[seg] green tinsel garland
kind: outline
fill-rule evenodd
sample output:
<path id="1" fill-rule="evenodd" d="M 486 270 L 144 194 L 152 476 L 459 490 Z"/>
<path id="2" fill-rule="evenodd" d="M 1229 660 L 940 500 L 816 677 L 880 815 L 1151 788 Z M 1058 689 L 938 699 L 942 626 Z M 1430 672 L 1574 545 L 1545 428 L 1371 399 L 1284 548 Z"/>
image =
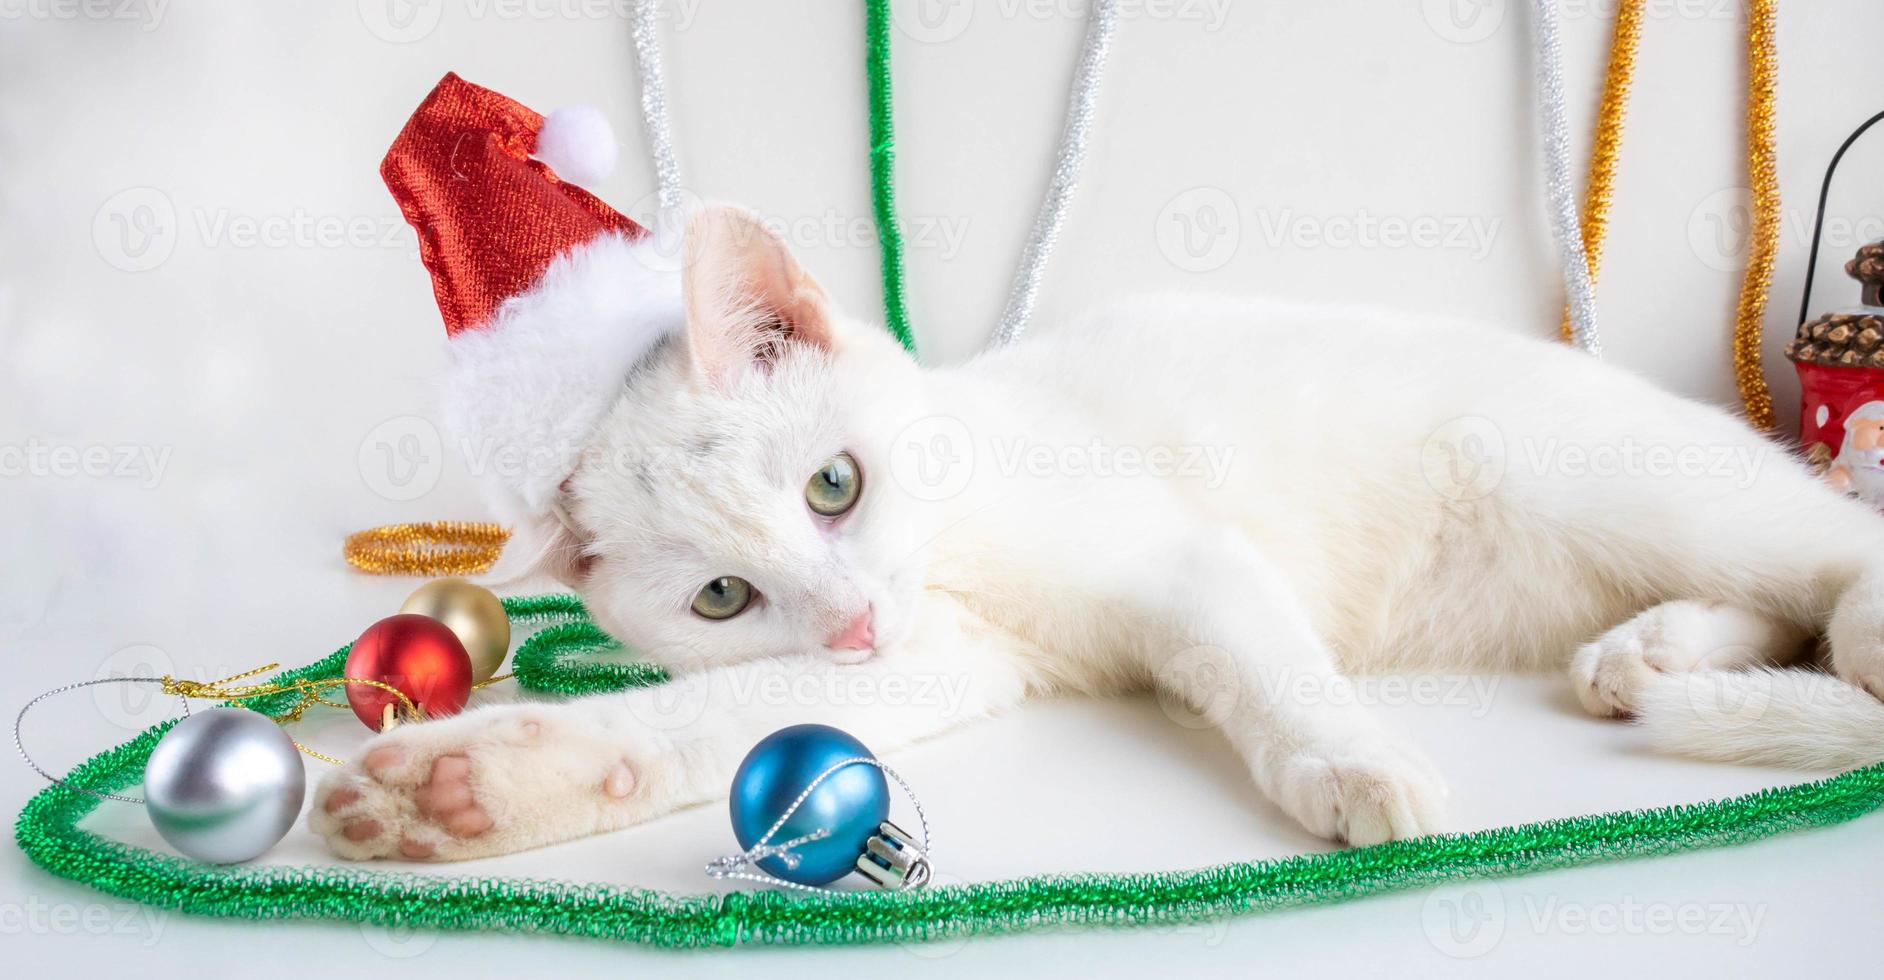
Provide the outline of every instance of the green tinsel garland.
<path id="1" fill-rule="evenodd" d="M 1338 901 L 1464 879 L 1493 877 L 1747 842 L 1784 832 L 1850 820 L 1884 806 L 1884 764 L 1834 777 L 1715 802 L 1564 819 L 1468 834 L 1435 836 L 1343 851 L 1164 873 L 1050 875 L 905 892 L 862 891 L 824 896 L 774 890 L 688 897 L 610 885 L 382 872 L 345 867 L 213 866 L 137 848 L 77 828 L 100 801 L 55 784 L 28 802 L 16 825 L 16 840 L 32 861 L 52 873 L 118 896 L 195 914 L 254 919 L 325 919 L 417 928 L 554 933 L 671 947 L 912 941 L 1066 926 L 1117 926 L 1180 922 Z M 659 683 L 665 675 L 647 664 L 583 661 L 581 655 L 618 648 L 589 621 L 575 596 L 547 595 L 504 600 L 515 624 L 544 626 L 519 648 L 514 663 L 517 679 L 527 690 L 571 696 Z M 81 764 L 67 779 L 100 792 L 137 785 L 148 753 L 172 722 L 167 722 Z M 348 650 L 344 648 L 315 664 L 281 675 L 281 679 L 338 677 Z M 283 711 L 294 694 L 247 704 L 260 711 Z"/>
<path id="2" fill-rule="evenodd" d="M 916 353 L 904 292 L 904 246 L 894 198 L 894 148 L 890 62 L 891 15 L 887 0 L 866 0 L 866 64 L 868 80 L 870 160 L 873 214 L 879 241 L 882 285 L 887 328 L 909 352 Z"/>

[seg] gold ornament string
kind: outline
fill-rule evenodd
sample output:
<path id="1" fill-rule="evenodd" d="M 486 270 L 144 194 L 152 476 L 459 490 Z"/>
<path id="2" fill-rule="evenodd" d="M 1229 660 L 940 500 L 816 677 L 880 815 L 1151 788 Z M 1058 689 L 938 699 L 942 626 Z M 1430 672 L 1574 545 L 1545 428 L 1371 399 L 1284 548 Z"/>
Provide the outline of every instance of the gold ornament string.
<path id="1" fill-rule="evenodd" d="M 217 681 L 199 682 L 164 675 L 158 679 L 163 693 L 186 699 L 240 701 L 292 692 L 298 693 L 301 699 L 285 713 L 269 716 L 281 725 L 299 721 L 309 707 L 315 704 L 352 711 L 350 704 L 326 698 L 322 692 L 329 689 L 357 684 L 376 688 L 388 692 L 398 699 L 408 721 L 424 721 L 425 711 L 394 685 L 377 680 L 357 678 L 301 679 L 286 683 L 265 683 L 235 686 L 231 683 L 279 669 L 279 663 L 271 663 Z M 295 740 L 296 747 L 307 755 L 335 765 L 344 765 L 345 761 L 316 751 Z M 513 674 L 502 674 L 472 685 L 472 690 L 480 690 L 510 678 Z"/>
<path id="2" fill-rule="evenodd" d="M 348 563 L 369 574 L 454 577 L 481 573 L 494 566 L 510 533 L 498 523 L 439 521 L 382 526 L 353 533 L 344 541 L 343 554 Z"/>
<path id="3" fill-rule="evenodd" d="M 271 663 L 218 681 L 198 682 L 180 679 L 165 675 L 159 679 L 163 693 L 185 698 L 239 701 L 297 691 L 302 699 L 286 712 L 269 717 L 282 724 L 300 721 L 308 707 L 316 704 L 351 711 L 350 704 L 328 699 L 320 692 L 336 687 L 357 684 L 373 687 L 390 693 L 398 699 L 405 713 L 403 718 L 413 721 L 426 720 L 425 712 L 404 693 L 392 685 L 376 680 L 344 677 L 319 680 L 299 680 L 284 684 L 276 683 L 230 686 L 232 682 L 279 669 L 279 663 Z M 296 741 L 296 747 L 309 756 L 337 765 L 345 765 L 344 761 L 315 751 Z M 473 684 L 471 690 L 480 690 L 511 678 L 513 674 L 505 673 Z"/>
<path id="4" fill-rule="evenodd" d="M 404 693 L 389 683 L 361 678 L 300 679 L 286 683 L 232 684 L 235 682 L 279 669 L 279 663 L 271 663 L 217 681 L 197 682 L 165 675 L 157 679 L 164 693 L 186 699 L 204 699 L 228 701 L 240 701 L 292 692 L 299 693 L 300 699 L 288 711 L 271 717 L 281 725 L 300 720 L 308 707 L 316 704 L 351 710 L 349 705 L 322 696 L 323 690 L 354 684 L 369 686 L 388 692 L 398 699 L 408 719 L 419 720 L 425 718 L 423 710 Z M 309 756 L 334 765 L 345 765 L 343 760 L 316 751 L 295 740 L 295 747 Z M 502 678 L 493 678 L 488 684 Z"/>
<path id="5" fill-rule="evenodd" d="M 1617 8 L 1594 138 L 1589 162 L 1581 224 L 1581 233 L 1589 276 L 1593 286 L 1598 275 L 1622 137 L 1646 0 L 1621 0 Z M 1560 324 L 1561 337 L 1568 343 L 1574 339 L 1569 306 L 1566 302 Z"/>
<path id="6" fill-rule="evenodd" d="M 71 783 L 52 774 L 36 763 L 25 747 L 22 731 L 26 715 L 40 702 L 64 693 L 101 684 L 157 684 L 163 693 L 183 699 L 184 715 L 189 715 L 189 700 L 194 699 L 236 701 L 294 692 L 300 694 L 300 700 L 285 714 L 267 716 L 281 725 L 300 719 L 309 705 L 314 703 L 343 708 L 350 707 L 321 697 L 321 691 L 335 686 L 361 684 L 387 691 L 400 701 L 412 719 L 423 720 L 424 712 L 402 692 L 389 684 L 375 680 L 339 677 L 320 679 L 298 677 L 288 682 L 238 685 L 232 683 L 279 669 L 279 663 L 271 663 L 217 681 L 199 682 L 164 675 L 160 677 L 113 677 L 73 683 L 41 693 L 25 704 L 14 719 L 13 736 L 16 751 L 30 768 L 54 784 L 101 798 L 142 805 L 145 800 L 111 792 L 104 792 Z M 291 738 L 291 742 L 303 753 L 334 765 L 345 765 L 344 761 L 316 751 Z"/>
<path id="7" fill-rule="evenodd" d="M 1778 62 L 1775 37 L 1777 0 L 1749 0 L 1747 36 L 1748 82 L 1746 133 L 1747 171 L 1752 194 L 1754 220 L 1732 336 L 1732 352 L 1735 375 L 1750 425 L 1762 430 L 1772 428 L 1775 422 L 1771 396 L 1763 373 L 1761 353 L 1764 315 L 1778 246 L 1780 209 L 1775 129 L 1775 111 Z"/>
<path id="8" fill-rule="evenodd" d="M 280 669 L 279 663 L 270 663 L 216 681 L 195 681 L 164 675 L 157 677 L 113 677 L 69 684 L 40 694 L 24 705 L 14 720 L 13 736 L 16 750 L 29 767 L 53 783 L 103 798 L 139 804 L 144 800 L 113 793 L 104 793 L 71 784 L 51 774 L 35 762 L 25 748 L 21 730 L 27 713 L 41 701 L 77 689 L 105 683 L 142 683 L 158 685 L 162 693 L 183 699 L 185 716 L 191 699 L 235 702 L 296 692 L 300 697 L 287 712 L 266 716 L 282 726 L 300 720 L 309 706 L 316 704 L 352 711 L 351 705 L 326 698 L 322 692 L 331 688 L 356 684 L 377 688 L 393 695 L 404 710 L 403 721 L 425 721 L 426 712 L 403 692 L 389 683 L 371 679 L 342 677 L 324 678 L 296 678 L 289 681 L 239 685 L 233 683 Z M 291 738 L 299 752 L 333 765 L 345 765 L 346 761 L 317 751 Z M 513 674 L 502 674 L 472 685 L 476 691 L 511 678 Z"/>

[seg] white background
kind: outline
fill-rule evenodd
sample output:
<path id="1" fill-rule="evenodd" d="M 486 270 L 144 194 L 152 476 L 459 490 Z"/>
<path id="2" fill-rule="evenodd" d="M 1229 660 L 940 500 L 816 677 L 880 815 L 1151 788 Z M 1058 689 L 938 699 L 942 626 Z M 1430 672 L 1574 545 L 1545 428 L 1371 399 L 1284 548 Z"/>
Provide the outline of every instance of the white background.
<path id="1" fill-rule="evenodd" d="M 45 452 L 104 447 L 115 473 L 67 476 L 31 462 L 0 477 L 0 616 L 8 704 L 65 681 L 148 671 L 211 678 L 272 660 L 301 663 L 332 650 L 396 606 L 414 583 L 353 575 L 337 555 L 347 530 L 399 520 L 483 515 L 431 420 L 443 335 L 413 244 L 375 172 L 383 150 L 427 89 L 448 69 L 536 106 L 596 103 L 617 122 L 624 164 L 597 190 L 625 211 L 645 215 L 652 180 L 636 118 L 629 36 L 615 6 L 566 0 L 307 4 L 0 1 L 0 448 Z M 1473 315 L 1537 337 L 1553 333 L 1561 294 L 1541 204 L 1524 4 L 1511 0 L 1339 2 L 1127 3 L 1086 176 L 1041 296 L 1042 321 L 1120 293 L 1162 286 L 1349 300 Z M 1845 972 L 1872 966 L 1883 849 L 1873 817 L 1842 828 L 1727 850 L 1170 930 L 1058 933 L 930 947 L 673 955 L 571 941 L 209 921 L 139 909 L 48 876 L 0 848 L 0 935 L 20 975 L 130 967 L 154 977 L 229 970 L 499 972 L 803 974 L 938 972 L 1501 974 Z M 1225 747 L 1143 703 L 1044 705 L 895 757 L 937 820 L 947 877 L 973 881 L 1038 871 L 1175 869 L 1317 848 L 1257 797 Z M 1044 183 L 1083 19 L 1081 3 L 897 4 L 897 181 L 909 238 L 909 299 L 923 354 L 940 362 L 968 356 L 987 336 Z M 1651 0 L 1599 296 L 1610 360 L 1698 398 L 1734 401 L 1726 341 L 1745 248 L 1740 5 L 1722 0 Z M 771 214 L 841 304 L 877 310 L 877 255 L 869 221 L 860 3 L 690 0 L 665 4 L 664 32 L 678 145 L 691 188 Z M 1382 710 L 1432 751 L 1453 778 L 1457 829 L 1746 792 L 1796 776 L 1651 757 L 1626 727 L 1583 718 L 1557 678 L 1533 678 Z M 1786 212 L 1767 334 L 1767 374 L 1788 417 L 1797 392 L 1778 350 L 1794 320 L 1818 175 L 1838 140 L 1884 101 L 1884 8 L 1865 0 L 1786 3 L 1781 15 L 1780 160 Z M 731 844 L 721 810 L 708 807 L 620 835 L 451 870 L 709 889 L 696 868 Z M 1860 240 L 1884 237 L 1883 136 L 1854 153 L 1838 186 L 1816 310 L 1856 299 L 1837 268 Z M 29 737 L 49 763 L 66 766 L 165 716 L 171 705 L 114 696 L 48 705 Z M 1566 54 L 1576 155 L 1585 154 L 1614 0 L 1566 4 Z M 23 766 L 0 767 L 0 809 L 13 814 L 38 784 Z M 107 806 L 99 830 L 154 845 L 141 814 Z M 364 733 L 337 715 L 306 735 L 343 753 Z M 299 828 L 268 861 L 326 860 Z M 1450 240 L 1400 243 L 1391 228 L 1440 227 Z M 1704 927 L 1659 934 L 1660 917 L 1700 915 Z M 1329 357 L 1350 355 L 1332 330 Z"/>

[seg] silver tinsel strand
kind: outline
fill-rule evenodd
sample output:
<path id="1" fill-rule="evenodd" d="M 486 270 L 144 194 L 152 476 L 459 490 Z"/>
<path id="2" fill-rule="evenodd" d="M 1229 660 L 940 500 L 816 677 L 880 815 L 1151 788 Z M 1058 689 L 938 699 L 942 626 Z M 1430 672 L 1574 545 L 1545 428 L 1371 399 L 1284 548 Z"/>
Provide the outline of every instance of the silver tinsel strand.
<path id="1" fill-rule="evenodd" d="M 1075 72 L 1068 110 L 1051 179 L 1019 262 L 1003 314 L 989 344 L 990 349 L 1011 344 L 1021 336 L 1032 313 L 1044 271 L 1059 236 L 1066 210 L 1077 188 L 1099 90 L 1118 13 L 1117 0 L 1092 0 L 1091 13 Z"/>
<path id="2" fill-rule="evenodd" d="M 660 44 L 657 26 L 658 0 L 634 0 L 630 22 L 631 35 L 636 57 L 641 89 L 640 103 L 644 127 L 655 169 L 660 207 L 665 211 L 679 207 L 683 197 L 680 170 L 674 150 L 669 121 Z"/>
<path id="3" fill-rule="evenodd" d="M 1562 51 L 1559 16 L 1556 0 L 1534 0 L 1533 28 L 1536 50 L 1536 84 L 1544 142 L 1545 174 L 1553 233 L 1558 246 L 1561 269 L 1567 295 L 1573 342 L 1590 355 L 1602 355 L 1592 284 L 1583 242 L 1569 155 L 1569 142 L 1562 71 Z"/>

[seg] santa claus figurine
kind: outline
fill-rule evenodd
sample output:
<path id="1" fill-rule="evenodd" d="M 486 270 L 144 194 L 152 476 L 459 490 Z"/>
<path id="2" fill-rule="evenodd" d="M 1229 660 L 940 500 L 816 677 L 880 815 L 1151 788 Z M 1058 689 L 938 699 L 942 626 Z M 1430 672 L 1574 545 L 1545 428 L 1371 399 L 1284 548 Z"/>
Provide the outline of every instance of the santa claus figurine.
<path id="1" fill-rule="evenodd" d="M 1856 494 L 1863 499 L 1876 503 L 1884 500 L 1884 401 L 1869 401 L 1853 410 L 1845 421 L 1843 444 L 1826 473 L 1827 478 L 1838 489 Z"/>
<path id="2" fill-rule="evenodd" d="M 1846 272 L 1863 285 L 1862 305 L 1825 314 L 1803 324 L 1786 350 L 1801 380 L 1800 439 L 1808 458 L 1836 486 L 1884 509 L 1884 241 L 1863 246 L 1846 266 Z"/>

